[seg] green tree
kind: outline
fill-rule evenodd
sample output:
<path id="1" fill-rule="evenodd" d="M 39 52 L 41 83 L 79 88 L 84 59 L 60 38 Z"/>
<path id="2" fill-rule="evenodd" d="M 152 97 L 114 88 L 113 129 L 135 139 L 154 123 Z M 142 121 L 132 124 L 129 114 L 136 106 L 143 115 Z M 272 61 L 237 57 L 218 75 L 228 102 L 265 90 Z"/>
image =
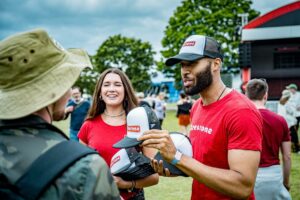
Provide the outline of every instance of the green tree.
<path id="1" fill-rule="evenodd" d="M 151 44 L 147 42 L 143 42 L 139 39 L 124 37 L 120 35 L 116 35 L 110 37 L 101 45 L 97 51 L 97 53 L 94 57 L 94 63 L 95 71 L 99 73 L 110 67 L 116 67 L 122 69 L 127 75 L 131 81 L 133 86 L 136 91 L 142 91 L 146 90 L 149 86 L 151 82 L 150 72 L 154 65 L 154 57 L 153 57 L 155 53 L 152 49 Z"/>
<path id="2" fill-rule="evenodd" d="M 84 69 L 81 73 L 79 78 L 74 85 L 75 85 L 81 88 L 85 94 L 86 93 L 92 95 L 93 93 L 96 82 L 99 75 L 99 71 L 98 73 L 96 69 Z M 93 57 L 91 56 L 89 56 L 91 60 L 92 64 L 93 62 Z"/>
<path id="3" fill-rule="evenodd" d="M 85 69 L 81 74 L 79 78 L 74 85 L 78 86 L 79 87 L 83 90 L 84 93 L 92 95 L 99 75 L 100 74 L 94 71 L 95 70 Z"/>
<path id="4" fill-rule="evenodd" d="M 260 12 L 251 9 L 252 0 L 183 0 L 181 6 L 178 6 L 173 16 L 169 19 L 169 23 L 164 32 L 165 36 L 162 40 L 162 45 L 165 49 L 160 52 L 165 59 L 175 55 L 179 52 L 181 46 L 184 41 L 189 35 L 198 34 L 206 35 L 217 39 L 222 45 L 222 49 L 224 53 L 224 65 L 235 67 L 238 65 L 238 46 L 240 38 L 237 34 L 237 29 L 240 25 L 241 18 L 237 14 L 248 13 L 250 20 L 258 16 Z M 174 77 L 178 87 L 181 79 L 179 71 L 180 71 L 179 66 L 165 67 L 162 63 L 158 63 L 158 68 L 163 71 L 163 73 L 170 77 Z"/>

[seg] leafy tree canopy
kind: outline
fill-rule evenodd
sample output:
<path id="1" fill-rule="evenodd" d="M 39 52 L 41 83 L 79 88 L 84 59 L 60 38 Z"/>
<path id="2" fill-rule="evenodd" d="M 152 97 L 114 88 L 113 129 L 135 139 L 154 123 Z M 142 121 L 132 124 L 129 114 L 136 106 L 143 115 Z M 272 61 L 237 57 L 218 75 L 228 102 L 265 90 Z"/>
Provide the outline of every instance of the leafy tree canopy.
<path id="1" fill-rule="evenodd" d="M 108 38 L 99 48 L 95 57 L 95 68 L 100 72 L 110 67 L 116 67 L 122 69 L 127 75 L 131 81 L 134 89 L 138 91 L 142 91 L 148 88 L 151 82 L 150 75 L 149 70 L 150 72 L 154 64 L 154 57 L 153 57 L 155 53 L 152 49 L 151 44 L 147 42 L 143 42 L 139 39 L 124 37 L 120 35 L 116 35 Z"/>
<path id="2" fill-rule="evenodd" d="M 224 65 L 235 67 L 238 65 L 238 46 L 240 38 L 237 34 L 237 29 L 240 25 L 241 19 L 238 15 L 244 13 L 249 13 L 248 19 L 250 20 L 258 16 L 260 12 L 251 9 L 252 0 L 183 0 L 181 6 L 178 6 L 173 16 L 169 19 L 169 23 L 164 32 L 165 36 L 162 40 L 162 46 L 165 48 L 161 52 L 164 58 L 168 58 L 178 54 L 181 46 L 187 37 L 194 34 L 206 35 L 215 38 L 222 44 L 222 48 L 224 55 Z M 159 69 L 163 71 L 167 76 L 174 77 L 178 87 L 181 80 L 179 66 L 165 67 L 162 63 L 158 63 Z"/>
<path id="3" fill-rule="evenodd" d="M 111 36 L 98 48 L 96 55 L 92 59 L 94 67 L 93 72 L 84 72 L 80 79 L 77 84 L 85 84 L 92 85 L 94 87 L 98 77 L 98 75 L 106 69 L 111 67 L 115 67 L 120 69 L 124 71 L 130 79 L 133 86 L 136 91 L 143 91 L 147 89 L 151 83 L 151 79 L 150 74 L 154 65 L 154 57 L 153 57 L 155 53 L 152 49 L 151 44 L 147 42 L 143 42 L 139 39 L 125 37 L 120 35 Z M 91 94 L 94 88 L 92 89 L 88 89 L 89 93 Z"/>
<path id="4" fill-rule="evenodd" d="M 81 88 L 85 94 L 86 93 L 92 95 L 95 87 L 95 85 L 99 75 L 99 73 L 95 68 L 93 69 L 84 69 L 81 74 L 80 76 L 74 85 L 75 85 Z M 94 63 L 93 60 L 93 56 L 89 56 L 92 63 Z"/>

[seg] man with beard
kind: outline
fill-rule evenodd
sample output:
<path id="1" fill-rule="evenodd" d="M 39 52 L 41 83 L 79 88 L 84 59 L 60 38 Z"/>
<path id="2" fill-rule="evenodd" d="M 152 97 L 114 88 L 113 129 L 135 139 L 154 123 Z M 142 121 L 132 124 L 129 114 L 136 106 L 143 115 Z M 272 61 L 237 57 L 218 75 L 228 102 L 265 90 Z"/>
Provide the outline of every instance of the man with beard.
<path id="1" fill-rule="evenodd" d="M 180 50 L 179 54 L 166 60 L 166 65 L 171 66 L 179 63 L 181 66 L 181 72 L 185 93 L 189 95 L 200 94 L 201 98 L 195 102 L 191 111 L 191 124 L 190 137 L 193 148 L 193 158 L 187 156 L 176 150 L 167 130 L 153 130 L 147 131 L 138 139 L 143 141 L 142 146 L 154 148 L 158 149 L 165 160 L 174 165 L 194 179 L 192 189 L 192 194 L 191 199 L 254 199 L 253 189 L 258 168 L 260 157 L 262 134 L 262 120 L 260 114 L 250 100 L 243 95 L 232 89 L 226 87 L 222 81 L 220 73 L 223 57 L 220 48 L 220 44 L 212 38 L 199 35 L 193 35 L 186 40 Z M 163 163 L 153 159 L 152 164 L 155 170 L 161 175 L 170 176 L 169 170 L 163 167 Z"/>
<path id="2" fill-rule="evenodd" d="M 69 147 L 63 150 L 75 153 L 74 147 L 88 152 L 88 147 L 83 147 L 78 143 L 66 142 L 68 139 L 63 132 L 50 123 L 63 119 L 65 106 L 71 94 L 70 89 L 84 68 L 92 66 L 87 53 L 81 49 L 64 49 L 43 30 L 34 30 L 14 35 L 0 42 L 0 156 L 0 193 L 1 199 L 21 199 L 16 197 L 22 196 L 22 199 L 44 199 L 48 200 L 65 199 L 120 199 L 118 189 L 114 183 L 109 169 L 103 159 L 98 154 L 93 153 L 80 158 L 74 162 L 64 162 L 70 164 L 62 169 L 64 155 L 60 156 L 52 152 L 63 145 Z M 53 177 L 46 185 L 48 176 Z M 56 177 L 54 171 L 61 172 Z M 70 155 L 65 155 L 67 161 Z M 56 157 L 63 158 L 57 161 Z M 41 188 L 40 184 L 46 186 Z M 45 159 L 44 154 L 48 155 Z"/>

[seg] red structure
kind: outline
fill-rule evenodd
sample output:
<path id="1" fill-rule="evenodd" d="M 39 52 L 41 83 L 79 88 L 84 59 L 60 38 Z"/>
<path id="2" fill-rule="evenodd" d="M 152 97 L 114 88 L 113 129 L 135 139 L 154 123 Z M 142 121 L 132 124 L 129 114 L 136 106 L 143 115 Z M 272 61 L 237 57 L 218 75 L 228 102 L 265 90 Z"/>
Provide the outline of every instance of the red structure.
<path id="1" fill-rule="evenodd" d="M 279 99 L 281 92 L 289 83 L 296 83 L 300 88 L 300 1 L 297 1 L 281 7 L 263 15 L 253 20 L 244 26 L 242 30 L 242 40 L 239 48 L 240 54 L 239 62 L 242 69 L 242 77 L 243 81 L 247 81 L 251 78 L 265 78 L 269 85 L 269 99 Z"/>

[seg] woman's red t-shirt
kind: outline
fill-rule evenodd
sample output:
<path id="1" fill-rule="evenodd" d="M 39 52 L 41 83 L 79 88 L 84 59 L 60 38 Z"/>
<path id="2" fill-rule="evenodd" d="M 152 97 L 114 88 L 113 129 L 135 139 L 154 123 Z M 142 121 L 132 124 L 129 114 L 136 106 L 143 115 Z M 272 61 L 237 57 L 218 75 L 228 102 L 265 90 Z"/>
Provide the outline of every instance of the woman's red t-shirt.
<path id="1" fill-rule="evenodd" d="M 94 120 L 89 120 L 85 121 L 80 130 L 78 134 L 78 137 L 85 143 L 90 147 L 97 150 L 102 158 L 106 161 L 109 167 L 110 165 L 111 159 L 114 154 L 120 150 L 121 149 L 113 148 L 113 144 L 114 144 L 120 140 L 123 139 L 126 134 L 126 124 L 118 126 L 113 126 L 108 124 L 104 122 L 101 116 L 102 115 L 100 115 L 93 119 Z"/>
<path id="2" fill-rule="evenodd" d="M 96 149 L 99 153 L 101 157 L 105 160 L 110 168 L 111 159 L 115 153 L 121 149 L 113 148 L 113 144 L 117 143 L 120 140 L 124 138 L 127 132 L 126 129 L 126 124 L 118 126 L 113 126 L 106 123 L 102 120 L 101 114 L 95 118 L 91 120 L 86 120 L 82 126 L 78 134 L 79 139 L 86 143 L 90 147 Z M 137 194 L 134 192 L 128 192 L 125 190 L 121 190 L 120 193 L 123 199 L 126 200 L 131 198 Z"/>

